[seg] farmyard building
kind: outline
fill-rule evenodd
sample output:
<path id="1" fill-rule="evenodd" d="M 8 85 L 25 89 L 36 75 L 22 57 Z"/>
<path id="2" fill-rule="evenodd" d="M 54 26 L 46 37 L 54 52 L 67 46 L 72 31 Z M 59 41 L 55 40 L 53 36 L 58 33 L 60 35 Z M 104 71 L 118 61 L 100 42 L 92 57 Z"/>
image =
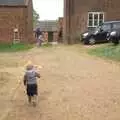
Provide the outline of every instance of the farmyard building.
<path id="1" fill-rule="evenodd" d="M 24 42 L 32 42 L 33 40 L 33 20 L 32 22 L 33 17 L 32 13 L 33 9 L 32 0 L 0 0 L 0 43 L 11 43 L 15 41 Z"/>
<path id="2" fill-rule="evenodd" d="M 105 21 L 109 21 L 120 20 L 120 0 L 64 0 L 64 42 L 72 44 L 76 42 L 76 40 L 75 40 L 80 34 L 81 33 L 85 31 L 85 30 L 92 29 L 96 27 L 101 24 L 101 23 Z"/>

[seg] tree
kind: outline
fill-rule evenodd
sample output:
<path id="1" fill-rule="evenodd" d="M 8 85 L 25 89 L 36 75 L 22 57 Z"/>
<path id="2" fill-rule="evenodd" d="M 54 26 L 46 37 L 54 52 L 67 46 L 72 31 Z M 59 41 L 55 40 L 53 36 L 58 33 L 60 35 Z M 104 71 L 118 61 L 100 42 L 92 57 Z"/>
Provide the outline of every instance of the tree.
<path id="1" fill-rule="evenodd" d="M 39 20 L 39 15 L 33 8 L 33 26 L 35 27 Z"/>

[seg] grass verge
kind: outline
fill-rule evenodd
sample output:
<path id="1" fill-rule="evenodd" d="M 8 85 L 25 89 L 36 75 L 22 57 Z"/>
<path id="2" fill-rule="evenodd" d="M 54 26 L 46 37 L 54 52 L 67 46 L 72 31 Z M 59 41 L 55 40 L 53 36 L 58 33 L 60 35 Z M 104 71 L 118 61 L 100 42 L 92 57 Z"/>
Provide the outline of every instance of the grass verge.
<path id="1" fill-rule="evenodd" d="M 25 44 L 19 43 L 17 44 L 0 44 L 0 52 L 14 52 L 25 51 L 33 48 L 33 45 L 29 44 Z"/>
<path id="2" fill-rule="evenodd" d="M 105 58 L 113 60 L 120 61 L 120 45 L 116 46 L 115 46 L 111 44 L 106 44 L 108 45 L 104 45 L 100 47 L 98 47 L 88 50 L 88 53 L 91 55 L 95 55 L 96 56 Z"/>

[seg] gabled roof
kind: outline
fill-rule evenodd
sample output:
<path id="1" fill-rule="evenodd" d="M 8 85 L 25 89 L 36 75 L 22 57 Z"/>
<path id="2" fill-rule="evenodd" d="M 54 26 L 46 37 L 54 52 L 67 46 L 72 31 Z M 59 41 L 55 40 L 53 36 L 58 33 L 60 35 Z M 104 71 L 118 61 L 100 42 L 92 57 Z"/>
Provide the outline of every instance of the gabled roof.
<path id="1" fill-rule="evenodd" d="M 58 30 L 58 21 L 54 20 L 48 20 L 44 21 L 39 21 L 35 28 L 36 30 L 36 28 L 40 28 L 41 31 L 44 31 L 53 32 Z"/>
<path id="2" fill-rule="evenodd" d="M 5 6 L 22 6 L 27 5 L 27 4 L 29 0 L 0 0 L 0 6 L 4 5 Z"/>

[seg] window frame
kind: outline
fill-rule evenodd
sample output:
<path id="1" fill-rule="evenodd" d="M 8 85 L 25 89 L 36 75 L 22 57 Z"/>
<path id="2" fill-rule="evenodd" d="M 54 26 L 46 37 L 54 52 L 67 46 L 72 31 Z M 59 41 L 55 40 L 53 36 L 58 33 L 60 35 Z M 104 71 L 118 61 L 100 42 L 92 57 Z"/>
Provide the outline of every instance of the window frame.
<path id="1" fill-rule="evenodd" d="M 105 19 L 105 15 L 104 12 L 88 12 L 88 21 L 87 19 L 88 23 L 87 21 L 87 27 L 96 27 L 100 25 L 100 14 L 104 15 L 103 16 L 103 23 Z M 89 17 L 91 13 L 92 15 L 92 25 L 90 26 L 89 22 L 90 24 L 89 20 L 90 21 Z M 95 19 L 94 19 L 96 14 L 97 16 L 98 14 L 98 20 L 97 21 L 98 25 L 95 25 Z"/>

